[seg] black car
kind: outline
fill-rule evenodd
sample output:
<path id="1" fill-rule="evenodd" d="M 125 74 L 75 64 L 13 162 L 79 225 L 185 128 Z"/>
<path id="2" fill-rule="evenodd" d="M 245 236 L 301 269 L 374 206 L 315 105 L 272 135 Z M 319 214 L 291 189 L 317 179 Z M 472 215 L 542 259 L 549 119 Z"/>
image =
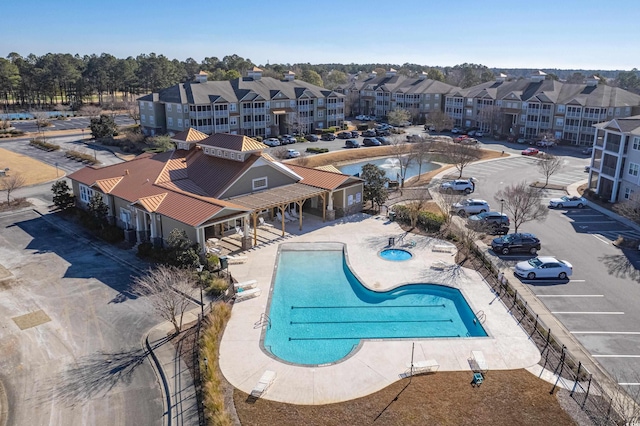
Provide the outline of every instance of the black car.
<path id="1" fill-rule="evenodd" d="M 364 138 L 363 141 L 363 145 L 366 146 L 379 146 L 382 144 L 375 138 Z"/>
<path id="2" fill-rule="evenodd" d="M 505 234 L 509 232 L 510 221 L 507 215 L 503 213 L 493 211 L 489 211 L 468 217 L 468 223 L 471 228 L 495 234 Z"/>
<path id="3" fill-rule="evenodd" d="M 359 132 L 357 131 L 351 131 L 350 133 L 352 138 L 356 138 L 360 136 Z"/>
<path id="4" fill-rule="evenodd" d="M 387 138 L 382 136 L 379 136 L 375 138 L 383 145 L 391 145 L 391 143 L 390 139 Z"/>
<path id="5" fill-rule="evenodd" d="M 392 133 L 388 130 L 375 130 L 375 136 L 390 136 L 391 134 Z"/>
<path id="6" fill-rule="evenodd" d="M 535 255 L 541 247 L 540 240 L 532 234 L 528 233 L 515 233 L 513 234 L 508 234 L 493 240 L 491 245 L 494 252 L 505 255 L 511 252 L 524 252 Z"/>
<path id="7" fill-rule="evenodd" d="M 325 141 L 332 141 L 336 139 L 336 135 L 333 133 L 323 133 L 321 137 L 322 140 Z"/>
<path id="8" fill-rule="evenodd" d="M 345 148 L 359 148 L 360 146 L 359 142 L 355 140 L 351 139 L 345 141 Z"/>
<path id="9" fill-rule="evenodd" d="M 309 134 L 305 136 L 305 139 L 310 142 L 317 142 L 319 139 L 317 135 L 313 134 Z"/>
<path id="10" fill-rule="evenodd" d="M 352 138 L 352 132 L 345 131 L 337 134 L 337 137 L 340 139 L 348 139 Z"/>
<path id="11" fill-rule="evenodd" d="M 377 135 L 376 131 L 372 129 L 368 129 L 370 130 L 365 130 L 362 134 L 363 137 L 376 137 Z"/>

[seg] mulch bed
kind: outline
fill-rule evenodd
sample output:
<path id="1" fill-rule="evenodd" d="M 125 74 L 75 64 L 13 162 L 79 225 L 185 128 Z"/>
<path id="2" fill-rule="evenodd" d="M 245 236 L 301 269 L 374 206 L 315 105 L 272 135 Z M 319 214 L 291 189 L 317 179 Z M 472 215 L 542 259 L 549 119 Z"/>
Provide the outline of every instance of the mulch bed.
<path id="1" fill-rule="evenodd" d="M 5 201 L 0 203 L 0 212 L 6 212 L 20 209 L 30 207 L 33 205 L 23 197 L 19 199 L 15 199 L 11 200 L 10 204 Z"/>

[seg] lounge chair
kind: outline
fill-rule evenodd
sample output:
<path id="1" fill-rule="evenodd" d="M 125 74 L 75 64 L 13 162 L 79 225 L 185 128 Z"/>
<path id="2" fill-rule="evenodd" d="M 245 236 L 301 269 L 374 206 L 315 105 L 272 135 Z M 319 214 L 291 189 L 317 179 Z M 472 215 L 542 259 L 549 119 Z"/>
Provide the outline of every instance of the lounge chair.
<path id="1" fill-rule="evenodd" d="M 436 360 L 430 359 L 431 360 L 418 361 L 413 364 L 413 375 L 425 373 L 437 372 L 439 368 L 439 365 Z M 406 365 L 409 369 L 412 367 L 410 363 Z"/>
<path id="2" fill-rule="evenodd" d="M 275 380 L 276 376 L 275 372 L 270 370 L 266 370 L 263 374 L 254 388 L 251 392 L 251 396 L 258 398 L 263 395 Z"/>
<path id="3" fill-rule="evenodd" d="M 295 219 L 299 219 L 300 217 L 295 209 L 294 209 L 290 211 L 290 215 Z"/>
<path id="4" fill-rule="evenodd" d="M 228 264 L 237 264 L 244 263 L 247 261 L 247 257 L 246 256 L 238 255 L 228 255 L 227 258 Z"/>
<path id="5" fill-rule="evenodd" d="M 296 219 L 291 216 L 288 211 L 285 210 L 284 212 L 284 216 L 287 221 L 295 221 Z"/>
<path id="6" fill-rule="evenodd" d="M 234 286 L 235 290 L 241 289 L 245 290 L 249 289 L 254 288 L 257 286 L 257 280 L 247 280 L 247 281 L 235 283 Z"/>
<path id="7" fill-rule="evenodd" d="M 236 235 L 243 237 L 244 235 L 244 233 L 241 227 L 236 226 L 235 228 L 236 232 L 235 236 Z"/>
<path id="8" fill-rule="evenodd" d="M 276 215 L 276 219 L 277 219 L 279 223 L 281 223 L 283 219 L 283 217 L 280 212 L 277 212 Z M 285 214 L 285 217 L 284 222 L 289 222 L 290 220 L 286 217 L 287 215 Z"/>
<path id="9" fill-rule="evenodd" d="M 272 227 L 273 225 L 269 223 L 266 223 L 263 217 L 261 215 L 258 219 L 259 224 L 257 225 L 260 227 Z"/>
<path id="10" fill-rule="evenodd" d="M 245 290 L 243 289 L 239 289 L 236 293 L 236 301 L 246 300 L 251 298 L 260 296 L 261 292 L 261 288 L 256 287 Z"/>
<path id="11" fill-rule="evenodd" d="M 471 351 L 471 359 L 473 366 L 474 372 L 478 372 L 483 374 L 483 375 L 487 373 L 489 369 L 483 354 L 482 351 Z"/>

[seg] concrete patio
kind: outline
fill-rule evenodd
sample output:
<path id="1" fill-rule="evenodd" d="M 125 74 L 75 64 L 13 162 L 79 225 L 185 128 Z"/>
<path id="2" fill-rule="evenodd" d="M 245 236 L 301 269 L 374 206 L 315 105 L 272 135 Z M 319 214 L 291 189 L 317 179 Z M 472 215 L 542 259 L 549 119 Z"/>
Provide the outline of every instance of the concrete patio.
<path id="1" fill-rule="evenodd" d="M 288 224 L 286 236 L 267 240 L 250 250 L 242 253 L 249 258 L 246 263 L 228 267 L 238 281 L 255 279 L 262 290 L 261 295 L 235 304 L 222 340 L 219 359 L 222 373 L 232 385 L 249 394 L 266 369 L 277 372 L 277 379 L 262 398 L 297 404 L 325 404 L 358 398 L 375 392 L 404 377 L 408 371 L 407 365 L 411 360 L 412 344 L 415 343 L 415 362 L 433 359 L 437 360 L 440 371 L 470 371 L 471 351 L 482 351 L 490 370 L 527 368 L 536 365 L 540 357 L 539 351 L 478 273 L 472 270 L 451 267 L 456 253 L 434 251 L 434 246 L 447 243 L 427 237 L 410 234 L 406 236 L 403 243 L 414 255 L 411 260 L 396 263 L 381 259 L 376 253 L 387 246 L 389 237 L 395 237 L 397 241 L 404 233 L 397 223 L 388 221 L 386 217 L 359 214 L 323 224 L 319 218 L 305 217 L 303 229 L 299 231 L 297 223 Z M 350 356 L 334 364 L 311 367 L 287 364 L 267 355 L 259 345 L 263 329 L 260 320 L 268 305 L 279 243 L 286 242 L 339 242 L 345 244 L 351 268 L 367 287 L 376 290 L 383 290 L 409 283 L 431 283 L 449 285 L 460 289 L 474 312 L 484 311 L 486 318 L 484 326 L 490 337 L 478 338 L 450 338 L 384 341 L 366 341 Z"/>

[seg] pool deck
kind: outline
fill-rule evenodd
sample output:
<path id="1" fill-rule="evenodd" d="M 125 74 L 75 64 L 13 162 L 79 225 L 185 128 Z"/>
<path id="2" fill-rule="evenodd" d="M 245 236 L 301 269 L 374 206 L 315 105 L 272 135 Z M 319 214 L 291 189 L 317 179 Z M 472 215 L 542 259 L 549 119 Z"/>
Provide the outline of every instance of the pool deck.
<path id="1" fill-rule="evenodd" d="M 405 232 L 394 222 L 389 222 L 385 217 L 360 214 L 347 218 L 325 223 L 309 218 L 300 233 L 295 225 L 288 224 L 292 233 L 281 240 L 252 249 L 244 253 L 248 257 L 247 263 L 229 266 L 231 272 L 238 281 L 256 279 L 261 292 L 260 296 L 236 303 L 221 342 L 219 362 L 222 373 L 232 385 L 249 394 L 266 370 L 276 371 L 277 377 L 262 398 L 296 404 L 326 404 L 362 397 L 375 392 L 406 376 L 411 359 L 412 346 L 415 342 L 414 363 L 427 360 L 436 360 L 440 367 L 438 371 L 469 371 L 471 379 L 471 351 L 482 351 L 489 370 L 515 369 L 534 367 L 540 359 L 540 353 L 500 300 L 476 271 L 454 267 L 454 254 L 432 250 L 446 242 L 409 233 L 396 248 L 405 248 L 415 254 L 410 261 L 392 262 L 380 258 L 377 253 L 387 246 L 389 237 L 398 237 Z M 260 346 L 262 327 L 259 323 L 262 314 L 266 312 L 279 242 L 338 242 L 346 244 L 349 263 L 353 271 L 368 288 L 382 290 L 403 284 L 421 282 L 449 285 L 460 289 L 474 312 L 484 311 L 487 319 L 483 324 L 490 337 L 472 338 L 449 338 L 378 341 L 365 341 L 353 355 L 340 362 L 329 365 L 308 367 L 284 363 L 264 353 Z M 415 242 L 415 247 L 410 247 L 411 240 Z"/>

